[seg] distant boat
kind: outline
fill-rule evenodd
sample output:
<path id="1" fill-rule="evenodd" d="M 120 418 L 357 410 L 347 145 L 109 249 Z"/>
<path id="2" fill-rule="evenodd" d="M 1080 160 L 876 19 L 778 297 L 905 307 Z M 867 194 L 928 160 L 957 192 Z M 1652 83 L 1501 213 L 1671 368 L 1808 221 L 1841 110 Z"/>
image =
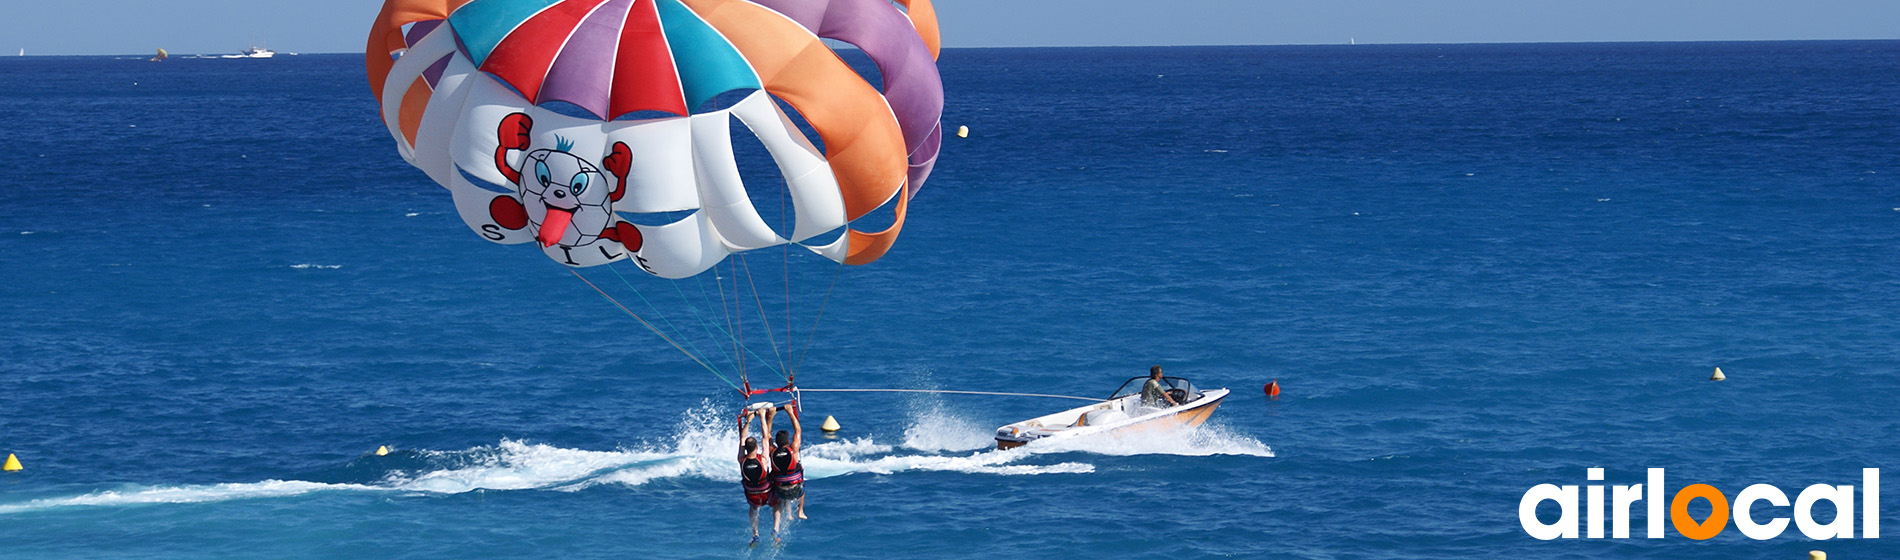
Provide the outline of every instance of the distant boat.
<path id="1" fill-rule="evenodd" d="M 19 50 L 19 52 L 18 56 L 24 57 L 25 56 L 25 52 L 23 48 Z"/>
<path id="2" fill-rule="evenodd" d="M 232 59 L 251 58 L 272 58 L 276 53 L 268 48 L 253 46 L 236 55 L 224 55 L 220 58 Z"/>
<path id="3" fill-rule="evenodd" d="M 159 62 L 167 60 L 169 56 L 168 52 L 163 48 L 159 48 L 153 58 L 148 60 L 152 62 Z"/>

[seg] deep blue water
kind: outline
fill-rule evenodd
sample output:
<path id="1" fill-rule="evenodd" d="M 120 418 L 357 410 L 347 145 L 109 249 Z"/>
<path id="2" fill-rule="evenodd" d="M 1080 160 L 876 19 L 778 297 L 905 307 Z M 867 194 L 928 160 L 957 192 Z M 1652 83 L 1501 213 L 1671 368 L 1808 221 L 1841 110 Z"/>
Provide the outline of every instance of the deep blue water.
<path id="1" fill-rule="evenodd" d="M 814 335 L 799 378 L 803 386 L 932 388 L 1098 395 L 1153 364 L 1234 393 L 1207 428 L 1184 441 L 1107 443 L 1007 452 L 985 450 L 994 426 L 1063 408 L 1065 400 L 811 393 L 805 408 L 846 424 L 839 440 L 812 439 L 809 515 L 780 546 L 746 550 L 745 507 L 730 466 L 732 390 L 532 249 L 487 244 L 459 222 L 446 192 L 401 160 L 382 126 L 354 54 L 259 60 L 0 58 L 0 114 L 9 144 L 0 178 L 0 453 L 18 453 L 27 470 L 0 475 L 0 557 L 343 558 L 549 557 L 1018 558 L 1796 558 L 1817 547 L 1844 559 L 1897 556 L 1900 485 L 1890 475 L 1880 504 L 1888 538 L 1814 543 L 1792 528 L 1776 540 L 1750 541 L 1732 526 L 1716 539 L 1533 540 L 1518 526 L 1518 498 L 1536 483 L 1583 485 L 1586 467 L 1607 467 L 1609 484 L 1640 484 L 1645 467 L 1669 468 L 1669 491 L 1704 482 L 1733 496 L 1745 485 L 1859 484 L 1862 467 L 1900 468 L 1900 41 L 1778 43 L 946 50 L 942 58 L 952 138 L 890 256 L 840 273 L 815 330 L 809 327 L 836 268 L 769 254 L 684 287 L 592 269 L 587 276 L 630 304 L 637 289 L 679 327 L 695 318 L 677 295 L 754 277 L 771 325 L 746 325 L 746 338 L 768 363 Z M 1278 402 L 1258 393 L 1273 378 L 1286 388 Z M 777 308 L 793 304 L 792 343 Z M 1790 512 L 1761 504 L 1757 519 Z"/>

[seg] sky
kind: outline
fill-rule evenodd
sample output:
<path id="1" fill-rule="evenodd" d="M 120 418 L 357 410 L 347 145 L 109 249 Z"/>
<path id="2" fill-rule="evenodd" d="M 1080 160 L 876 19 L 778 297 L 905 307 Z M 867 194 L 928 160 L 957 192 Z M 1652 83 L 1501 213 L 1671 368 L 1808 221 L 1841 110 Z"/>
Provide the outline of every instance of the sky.
<path id="1" fill-rule="evenodd" d="M 1900 0 L 1011 0 L 936 0 L 947 47 L 1332 44 L 1347 43 L 1427 43 L 1900 39 Z M 283 52 L 361 52 L 369 25 L 381 6 L 381 0 L 0 0 L 0 53 L 57 54 L 142 54 L 162 47 L 174 53 L 230 53 L 258 43 Z"/>

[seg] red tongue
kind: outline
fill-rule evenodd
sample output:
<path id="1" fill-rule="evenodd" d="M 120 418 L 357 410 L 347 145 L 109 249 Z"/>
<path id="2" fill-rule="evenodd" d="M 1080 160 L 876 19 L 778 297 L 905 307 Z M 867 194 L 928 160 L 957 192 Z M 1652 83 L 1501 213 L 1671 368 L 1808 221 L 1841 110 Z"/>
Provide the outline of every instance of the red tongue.
<path id="1" fill-rule="evenodd" d="M 545 247 L 551 246 L 559 241 L 570 224 L 573 217 L 572 211 L 550 207 L 538 232 L 537 237 Z"/>

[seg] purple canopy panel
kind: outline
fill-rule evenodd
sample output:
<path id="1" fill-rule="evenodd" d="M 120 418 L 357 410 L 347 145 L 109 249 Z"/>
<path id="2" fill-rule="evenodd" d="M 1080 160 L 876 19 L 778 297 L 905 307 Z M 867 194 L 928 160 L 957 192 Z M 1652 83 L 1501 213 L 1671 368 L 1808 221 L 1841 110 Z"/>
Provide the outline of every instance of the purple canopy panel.
<path id="1" fill-rule="evenodd" d="M 943 131 L 942 126 L 938 123 L 927 138 L 923 146 L 910 156 L 911 165 L 908 172 L 908 181 L 905 194 L 907 198 L 914 197 L 916 193 L 934 168 L 941 144 Z"/>
<path id="2" fill-rule="evenodd" d="M 549 70 L 538 100 L 543 102 L 556 100 L 574 104 L 605 120 L 608 116 L 613 75 L 601 69 L 612 69 L 619 37 L 633 0 L 610 0 L 578 25 Z"/>
<path id="3" fill-rule="evenodd" d="M 444 72 L 454 57 L 455 53 L 449 53 L 423 71 L 423 76 L 426 80 L 428 85 L 433 89 L 437 86 Z"/>
<path id="4" fill-rule="evenodd" d="M 446 20 L 429 20 L 418 22 L 413 24 L 404 36 L 406 46 L 412 47 L 418 43 L 421 39 L 441 25 Z"/>
<path id="5" fill-rule="evenodd" d="M 847 42 L 864 51 L 878 66 L 884 81 L 883 93 L 899 124 L 906 141 L 912 167 L 908 194 L 912 194 L 928 174 L 941 142 L 939 126 L 943 104 L 941 77 L 927 47 L 909 19 L 887 0 L 754 0 L 759 4 L 784 14 L 820 37 Z"/>

